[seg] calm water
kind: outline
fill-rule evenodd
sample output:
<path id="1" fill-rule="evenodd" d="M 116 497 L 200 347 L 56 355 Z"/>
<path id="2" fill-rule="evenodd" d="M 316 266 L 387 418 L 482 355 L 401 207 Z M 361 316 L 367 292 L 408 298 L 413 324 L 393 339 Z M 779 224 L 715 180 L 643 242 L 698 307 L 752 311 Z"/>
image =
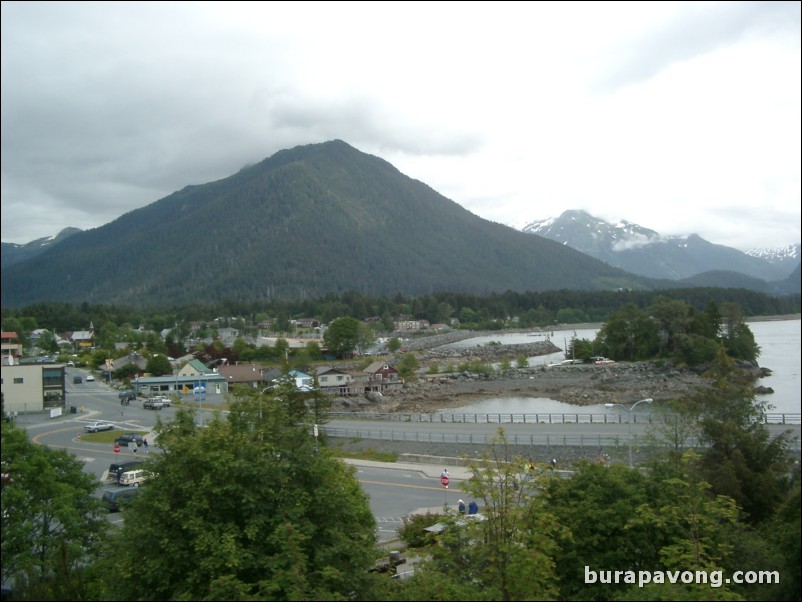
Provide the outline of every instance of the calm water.
<path id="1" fill-rule="evenodd" d="M 801 321 L 791 320 L 752 322 L 748 324 L 761 350 L 758 360 L 759 366 L 772 369 L 772 376 L 758 380 L 757 384 L 772 388 L 775 393 L 758 396 L 758 399 L 768 401 L 773 407 L 768 410 L 775 413 L 802 413 L 802 388 L 800 384 L 800 365 L 802 361 L 802 344 Z M 446 410 L 450 413 L 570 413 L 580 411 L 584 413 L 604 413 L 610 411 L 602 405 L 576 406 L 545 398 L 517 397 L 492 398 L 459 408 Z M 493 340 L 504 344 L 520 344 L 543 340 L 541 336 L 533 337 L 525 332 L 484 336 L 462 341 L 450 346 L 461 348 L 487 344 Z M 574 330 L 553 330 L 547 334 L 554 344 L 564 349 L 573 337 L 593 340 L 599 329 L 586 328 Z M 533 366 L 559 362 L 565 359 L 563 351 L 554 354 L 529 358 L 529 365 Z"/>

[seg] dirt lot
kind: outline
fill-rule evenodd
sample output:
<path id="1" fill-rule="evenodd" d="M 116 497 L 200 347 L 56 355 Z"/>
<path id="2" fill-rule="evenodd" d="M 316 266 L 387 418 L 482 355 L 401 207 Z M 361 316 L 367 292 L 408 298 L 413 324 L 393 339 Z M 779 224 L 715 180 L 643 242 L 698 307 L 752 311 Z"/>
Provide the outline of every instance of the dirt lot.
<path id="1" fill-rule="evenodd" d="M 407 383 L 401 391 L 384 395 L 382 404 L 386 411 L 411 412 L 430 412 L 446 408 L 457 407 L 487 398 L 503 396 L 547 398 L 580 406 L 604 403 L 627 403 L 634 399 L 649 397 L 659 400 L 675 399 L 684 396 L 705 385 L 705 379 L 690 371 L 662 370 L 649 363 L 629 363 L 601 367 L 589 366 L 558 368 L 544 368 L 516 371 L 512 374 L 496 378 L 471 377 L 462 375 L 456 378 L 435 378 Z"/>

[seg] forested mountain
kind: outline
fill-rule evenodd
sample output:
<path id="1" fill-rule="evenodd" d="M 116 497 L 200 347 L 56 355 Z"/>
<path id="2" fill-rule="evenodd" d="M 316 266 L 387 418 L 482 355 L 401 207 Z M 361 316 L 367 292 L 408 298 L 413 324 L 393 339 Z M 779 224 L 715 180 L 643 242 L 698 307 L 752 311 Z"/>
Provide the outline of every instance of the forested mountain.
<path id="1" fill-rule="evenodd" d="M 478 294 L 511 291 L 649 289 L 653 284 L 555 242 L 481 219 L 420 182 L 406 176 L 384 160 L 361 152 L 340 140 L 284 150 L 223 180 L 187 187 L 101 227 L 76 234 L 34 258 L 2 270 L 2 305 L 13 307 L 45 300 L 136 305 L 176 304 L 234 300 L 302 299 L 350 290 L 369 295 L 415 294 L 450 291 Z"/>

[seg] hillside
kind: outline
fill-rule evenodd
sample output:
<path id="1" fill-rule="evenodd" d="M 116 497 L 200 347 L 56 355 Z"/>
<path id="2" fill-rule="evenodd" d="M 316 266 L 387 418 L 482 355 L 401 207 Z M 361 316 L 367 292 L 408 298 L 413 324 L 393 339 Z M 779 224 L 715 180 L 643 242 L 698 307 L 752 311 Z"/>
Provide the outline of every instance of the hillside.
<path id="1" fill-rule="evenodd" d="M 361 152 L 339 140 L 281 151 L 263 161 L 220 181 L 187 187 L 145 207 L 137 209 L 100 228 L 74 234 L 56 247 L 2 271 L 2 306 L 20 306 L 44 300 L 139 305 L 183 304 L 224 300 L 301 299 L 351 290 L 370 295 L 423 294 L 446 290 L 478 294 L 507 291 L 596 290 L 649 287 L 648 282 L 560 244 L 481 219 L 420 182 L 405 176 L 384 160 Z"/>

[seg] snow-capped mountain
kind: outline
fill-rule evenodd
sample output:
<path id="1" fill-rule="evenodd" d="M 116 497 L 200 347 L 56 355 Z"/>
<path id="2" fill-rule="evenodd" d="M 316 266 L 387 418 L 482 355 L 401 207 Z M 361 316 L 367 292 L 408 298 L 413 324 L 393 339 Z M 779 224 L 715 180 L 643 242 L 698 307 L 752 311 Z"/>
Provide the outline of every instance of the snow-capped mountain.
<path id="1" fill-rule="evenodd" d="M 694 234 L 687 236 L 663 236 L 656 232 L 625 220 L 612 224 L 580 210 L 570 210 L 557 217 L 528 223 L 518 229 L 526 233 L 535 234 L 558 242 L 632 273 L 653 278 L 679 280 L 707 272 L 718 271 L 738 272 L 765 281 L 786 279 L 799 263 L 799 244 L 789 248 L 784 255 L 777 253 L 774 260 L 770 261 L 767 254 L 748 254 L 736 249 L 711 243 Z"/>
<path id="2" fill-rule="evenodd" d="M 25 244 L 9 243 L 3 242 L 0 262 L 3 268 L 16 264 L 36 256 L 52 246 L 81 231 L 81 229 L 72 227 L 65 228 L 55 236 L 43 237 Z"/>
<path id="3" fill-rule="evenodd" d="M 800 262 L 800 244 L 795 244 L 784 247 L 774 248 L 759 248 L 747 250 L 746 254 L 750 256 L 762 259 L 772 264 L 787 265 L 791 269 Z"/>

